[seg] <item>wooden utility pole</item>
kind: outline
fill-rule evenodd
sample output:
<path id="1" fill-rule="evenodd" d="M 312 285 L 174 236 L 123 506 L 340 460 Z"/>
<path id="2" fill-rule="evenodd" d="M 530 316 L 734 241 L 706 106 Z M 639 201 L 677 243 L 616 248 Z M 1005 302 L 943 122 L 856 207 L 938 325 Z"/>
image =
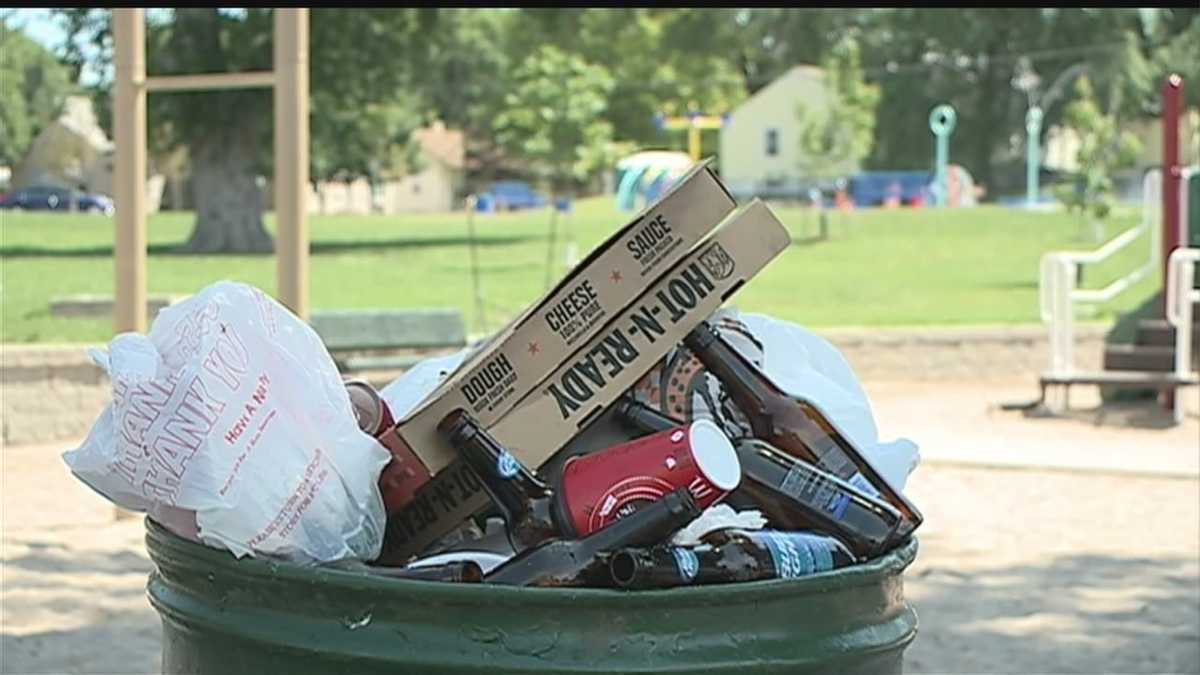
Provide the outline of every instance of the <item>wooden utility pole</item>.
<path id="1" fill-rule="evenodd" d="M 274 69 L 276 77 L 274 91 L 275 212 L 276 216 L 277 294 L 281 302 L 304 320 L 309 317 L 309 244 L 306 197 L 309 173 L 308 42 L 308 9 L 276 9 L 274 19 Z"/>
<path id="2" fill-rule="evenodd" d="M 144 18 L 142 9 L 113 9 L 113 32 L 115 52 L 115 88 L 114 123 L 115 141 L 114 191 L 116 228 L 114 251 L 115 276 L 114 332 L 145 332 L 147 326 L 146 305 L 146 236 L 145 213 L 146 187 L 146 106 Z"/>

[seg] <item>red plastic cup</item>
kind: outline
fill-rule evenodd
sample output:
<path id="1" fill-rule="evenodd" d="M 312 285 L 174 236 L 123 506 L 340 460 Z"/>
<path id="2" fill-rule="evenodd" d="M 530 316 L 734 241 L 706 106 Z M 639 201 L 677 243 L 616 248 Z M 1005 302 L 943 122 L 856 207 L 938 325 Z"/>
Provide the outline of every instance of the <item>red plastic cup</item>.
<path id="1" fill-rule="evenodd" d="M 736 452 L 728 438 L 712 421 L 701 419 L 688 425 L 660 432 L 589 454 L 571 458 L 564 466 L 557 496 L 560 524 L 573 529 L 572 536 L 581 537 L 601 529 L 645 504 L 662 498 L 665 494 L 682 487 L 688 488 L 702 509 L 714 504 L 738 486 L 741 478 L 741 467 Z"/>

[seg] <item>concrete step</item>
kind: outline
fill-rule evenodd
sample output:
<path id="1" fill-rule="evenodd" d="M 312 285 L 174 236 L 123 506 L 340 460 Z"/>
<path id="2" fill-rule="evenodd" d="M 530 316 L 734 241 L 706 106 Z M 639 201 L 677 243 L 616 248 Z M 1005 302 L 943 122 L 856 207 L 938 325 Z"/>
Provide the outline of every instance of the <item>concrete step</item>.
<path id="1" fill-rule="evenodd" d="M 1175 328 L 1164 319 L 1140 319 L 1137 326 L 1136 344 L 1143 345 L 1174 347 L 1175 343 Z M 1192 340 L 1193 351 L 1200 350 L 1200 321 L 1193 323 Z"/>
<path id="2" fill-rule="evenodd" d="M 1170 372 L 1125 370 L 1106 370 L 1104 371 L 1078 371 L 1066 374 L 1043 373 L 1040 378 L 1041 384 L 1090 384 L 1107 385 L 1122 388 L 1145 388 L 1172 389 L 1179 386 L 1188 386 L 1200 384 L 1200 375 L 1193 374 L 1181 378 Z"/>
<path id="3" fill-rule="evenodd" d="M 1167 346 L 1115 344 L 1105 346 L 1104 357 L 1104 369 L 1108 371 L 1138 371 L 1165 372 L 1174 370 L 1174 348 Z"/>

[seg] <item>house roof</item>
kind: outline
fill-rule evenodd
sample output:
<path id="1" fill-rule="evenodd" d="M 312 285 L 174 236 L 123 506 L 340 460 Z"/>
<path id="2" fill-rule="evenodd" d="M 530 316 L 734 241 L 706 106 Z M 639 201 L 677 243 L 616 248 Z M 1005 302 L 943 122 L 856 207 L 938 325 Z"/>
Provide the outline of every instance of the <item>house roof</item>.
<path id="1" fill-rule="evenodd" d="M 461 130 L 447 129 L 440 120 L 430 126 L 416 131 L 415 133 L 424 153 L 429 157 L 437 160 L 449 167 L 459 169 L 464 168 L 464 135 Z"/>
<path id="2" fill-rule="evenodd" d="M 62 113 L 54 122 L 74 134 L 100 152 L 114 148 L 113 143 L 108 139 L 97 120 L 91 100 L 84 96 L 69 96 L 65 99 Z"/>
<path id="3" fill-rule="evenodd" d="M 800 64 L 792 67 L 761 88 L 736 108 L 733 112 L 745 107 L 756 99 L 769 94 L 789 80 L 801 77 L 823 80 L 825 76 L 823 68 L 814 65 Z"/>

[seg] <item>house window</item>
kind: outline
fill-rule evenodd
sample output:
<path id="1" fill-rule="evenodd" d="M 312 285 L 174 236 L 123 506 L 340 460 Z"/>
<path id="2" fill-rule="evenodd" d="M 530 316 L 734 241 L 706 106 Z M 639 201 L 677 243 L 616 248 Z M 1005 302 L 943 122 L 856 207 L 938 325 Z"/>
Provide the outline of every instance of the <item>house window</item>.
<path id="1" fill-rule="evenodd" d="M 765 135 L 765 152 L 767 156 L 778 156 L 778 129 L 767 129 Z"/>
<path id="2" fill-rule="evenodd" d="M 412 193 L 415 194 L 419 194 L 420 192 L 420 185 L 417 181 L 412 184 Z"/>

